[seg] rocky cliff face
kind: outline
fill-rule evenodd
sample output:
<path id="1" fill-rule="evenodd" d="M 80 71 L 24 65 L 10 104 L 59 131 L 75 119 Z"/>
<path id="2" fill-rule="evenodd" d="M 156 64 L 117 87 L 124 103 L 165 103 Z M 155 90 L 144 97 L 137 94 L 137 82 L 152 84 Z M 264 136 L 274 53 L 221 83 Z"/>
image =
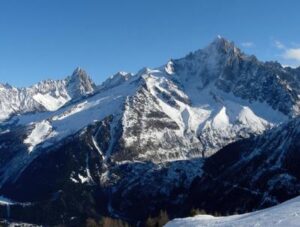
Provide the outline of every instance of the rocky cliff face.
<path id="1" fill-rule="evenodd" d="M 144 68 L 134 75 L 122 72 L 115 74 L 97 88 L 82 69 L 76 69 L 72 76 L 60 81 L 45 81 L 29 88 L 17 89 L 4 84 L 0 89 L 1 107 L 4 111 L 0 128 L 0 194 L 19 202 L 12 205 L 12 218 L 30 222 L 55 224 L 70 221 L 74 217 L 82 220 L 90 216 L 97 218 L 106 215 L 136 223 L 144 220 L 150 215 L 157 215 L 160 209 L 166 209 L 174 216 L 186 215 L 192 207 L 198 207 L 220 212 L 244 211 L 282 201 L 294 195 L 298 188 L 298 176 L 293 161 L 297 156 L 297 149 L 292 147 L 298 137 L 296 130 L 298 120 L 293 120 L 299 115 L 300 81 L 299 69 L 284 68 L 277 63 L 265 63 L 243 53 L 232 43 L 222 38 L 217 38 L 207 47 L 154 69 Z M 288 178 L 288 188 L 280 188 L 275 184 L 262 183 L 276 181 L 279 171 L 284 180 Z M 57 211 L 49 218 L 46 214 L 49 209 Z M 20 202 L 30 202 L 29 206 L 21 207 Z M 289 157 L 278 165 L 280 157 Z M 216 209 L 223 201 L 226 206 Z M 225 198 L 219 194 L 228 191 Z M 33 215 L 38 210 L 42 211 L 40 215 Z M 241 172 L 246 172 L 245 176 L 239 177 Z M 219 197 L 215 200 L 209 193 Z M 289 163 L 288 168 L 282 163 Z M 250 202 L 255 197 L 255 202 Z"/>

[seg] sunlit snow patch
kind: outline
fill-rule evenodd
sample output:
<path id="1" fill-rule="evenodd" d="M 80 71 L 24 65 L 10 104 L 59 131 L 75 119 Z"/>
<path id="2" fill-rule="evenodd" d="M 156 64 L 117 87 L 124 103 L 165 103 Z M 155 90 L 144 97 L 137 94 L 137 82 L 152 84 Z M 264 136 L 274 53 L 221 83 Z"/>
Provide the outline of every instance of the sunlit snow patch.
<path id="1" fill-rule="evenodd" d="M 44 120 L 35 124 L 34 128 L 28 136 L 24 141 L 24 143 L 29 145 L 28 150 L 30 152 L 32 152 L 36 146 L 42 142 L 47 138 L 49 138 L 55 135 L 55 132 L 52 131 L 52 127 L 50 123 L 48 121 Z"/>
<path id="2" fill-rule="evenodd" d="M 62 96 L 56 98 L 52 96 L 49 94 L 41 94 L 39 93 L 35 95 L 34 94 L 33 99 L 42 105 L 48 110 L 50 111 L 54 111 L 58 109 L 63 106 L 66 102 L 70 100 L 70 97 L 65 97 L 67 98 L 61 97 Z"/>

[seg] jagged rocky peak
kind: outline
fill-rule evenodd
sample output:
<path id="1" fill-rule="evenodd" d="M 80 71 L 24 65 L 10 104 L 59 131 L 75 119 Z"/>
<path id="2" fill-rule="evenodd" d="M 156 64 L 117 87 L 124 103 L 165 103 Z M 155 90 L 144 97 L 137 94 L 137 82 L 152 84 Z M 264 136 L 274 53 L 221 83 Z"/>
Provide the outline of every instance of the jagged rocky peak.
<path id="1" fill-rule="evenodd" d="M 100 88 L 104 88 L 106 89 L 111 88 L 117 86 L 126 81 L 130 79 L 133 75 L 132 73 L 124 72 L 125 71 L 121 71 L 111 76 L 101 84 Z"/>
<path id="2" fill-rule="evenodd" d="M 77 67 L 73 72 L 71 78 L 76 80 L 77 79 L 82 79 L 80 80 L 89 79 L 89 77 L 84 69 L 83 69 L 79 67 Z"/>
<path id="3" fill-rule="evenodd" d="M 89 94 L 93 93 L 96 87 L 96 86 L 92 80 L 88 75 L 85 70 L 84 70 L 79 67 L 77 67 L 71 76 L 67 78 L 67 84 L 68 91 L 71 97 L 75 98 L 80 96 Z"/>
<path id="4" fill-rule="evenodd" d="M 218 62 L 218 60 L 224 60 L 224 57 L 232 57 L 245 56 L 240 49 L 236 46 L 235 46 L 234 42 L 228 40 L 220 36 L 216 37 L 211 43 L 204 48 L 198 50 L 193 53 L 191 53 L 185 57 L 191 58 L 192 57 L 204 60 L 207 59 L 214 59 L 214 62 Z"/>
<path id="5" fill-rule="evenodd" d="M 233 51 L 231 50 L 235 51 L 239 51 L 239 50 L 234 44 L 234 42 L 228 40 L 223 37 L 219 36 L 216 36 L 218 37 L 213 40 L 213 42 L 207 47 L 214 48 L 219 51 Z"/>
<path id="6" fill-rule="evenodd" d="M 222 71 L 226 65 L 230 64 L 235 61 L 239 60 L 240 57 L 247 58 L 234 44 L 234 43 L 222 37 L 219 36 L 211 42 L 207 47 L 198 50 L 189 54 L 183 58 L 177 60 L 173 60 L 171 65 L 173 73 L 174 71 L 181 76 L 185 80 L 191 80 L 188 78 L 195 77 L 200 77 L 202 81 L 203 86 L 209 82 L 221 76 Z"/>

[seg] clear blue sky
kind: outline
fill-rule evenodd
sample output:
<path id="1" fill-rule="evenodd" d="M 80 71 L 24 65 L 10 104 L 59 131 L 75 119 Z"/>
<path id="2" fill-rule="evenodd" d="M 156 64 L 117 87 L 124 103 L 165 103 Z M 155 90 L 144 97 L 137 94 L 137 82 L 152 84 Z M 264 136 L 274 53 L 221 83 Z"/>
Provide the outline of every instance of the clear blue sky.
<path id="1" fill-rule="evenodd" d="M 75 67 L 79 66 L 85 69 L 98 84 L 110 75 L 120 70 L 134 72 L 145 66 L 154 67 L 164 64 L 168 59 L 181 57 L 191 51 L 204 47 L 219 34 L 224 37 L 235 42 L 246 53 L 255 54 L 260 60 L 276 60 L 284 64 L 296 66 L 300 64 L 300 1 L 296 0 L 217 0 L 88 0 L 0 0 L 0 82 L 7 82 L 16 86 L 26 86 L 48 78 L 58 79 L 71 74 Z"/>

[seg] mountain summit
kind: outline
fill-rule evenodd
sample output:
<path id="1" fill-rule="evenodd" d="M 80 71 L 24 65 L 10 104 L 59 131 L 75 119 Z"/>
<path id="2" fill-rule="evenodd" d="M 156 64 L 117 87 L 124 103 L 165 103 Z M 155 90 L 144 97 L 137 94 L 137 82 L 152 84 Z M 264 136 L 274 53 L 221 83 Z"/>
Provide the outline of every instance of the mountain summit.
<path id="1" fill-rule="evenodd" d="M 219 36 L 213 40 L 211 44 L 208 45 L 207 49 L 215 48 L 217 51 L 224 52 L 236 51 L 240 51 L 234 44 L 234 43 L 220 36 Z"/>
<path id="2" fill-rule="evenodd" d="M 68 79 L 67 77 L 68 82 L 67 83 L 67 87 L 69 95 L 73 98 L 77 98 L 81 96 L 93 93 L 96 87 L 96 86 L 91 79 L 84 70 L 79 67 L 75 69 L 72 75 Z"/>

